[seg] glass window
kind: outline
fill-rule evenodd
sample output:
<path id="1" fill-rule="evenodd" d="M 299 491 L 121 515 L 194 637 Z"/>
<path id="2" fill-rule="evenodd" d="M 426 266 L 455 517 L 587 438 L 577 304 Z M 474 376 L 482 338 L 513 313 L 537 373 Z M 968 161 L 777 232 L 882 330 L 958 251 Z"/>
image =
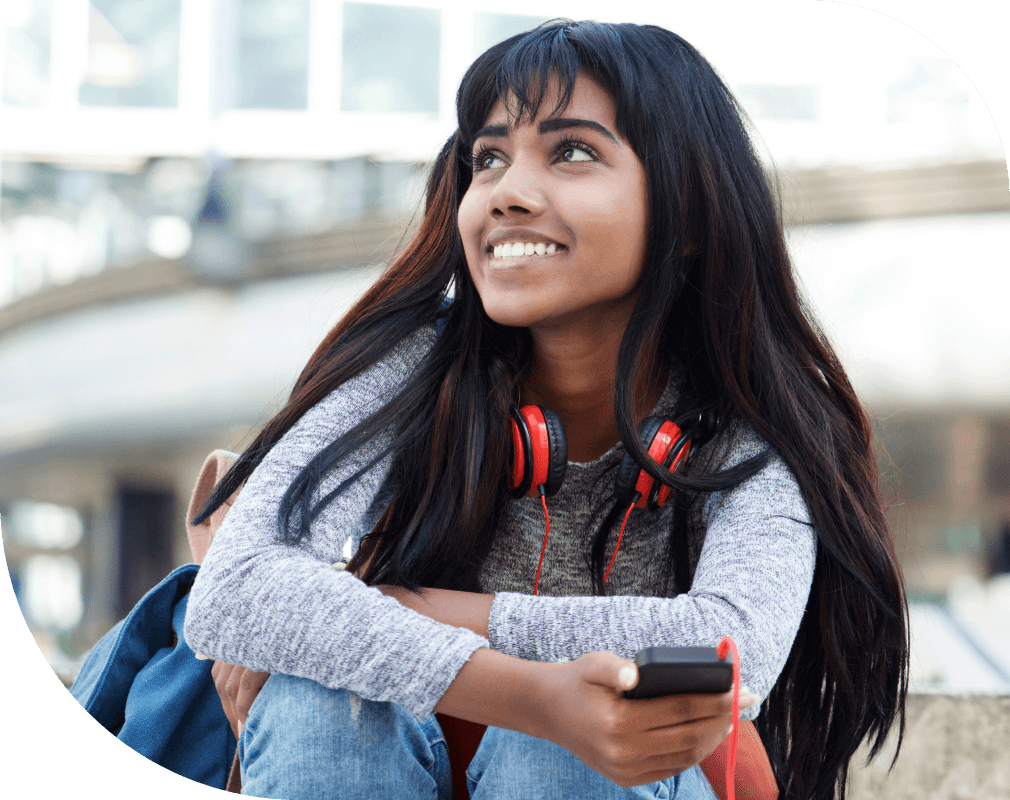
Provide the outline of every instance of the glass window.
<path id="1" fill-rule="evenodd" d="M 886 121 L 893 124 L 909 123 L 927 125 L 941 123 L 966 124 L 971 95 L 963 74 L 952 60 L 946 58 L 909 60 L 899 79 L 887 89 Z"/>
<path id="2" fill-rule="evenodd" d="M 83 521 L 79 513 L 74 509 L 47 503 L 21 501 L 13 504 L 7 520 L 13 530 L 15 540 L 30 547 L 68 549 L 77 545 L 81 540 L 83 533 Z"/>
<path id="3" fill-rule="evenodd" d="M 818 119 L 819 109 L 819 92 L 817 86 L 768 84 L 746 84 L 738 87 L 736 94 L 748 114 L 755 119 L 791 121 L 811 121 Z"/>
<path id="4" fill-rule="evenodd" d="M 309 0 L 240 0 L 238 11 L 238 34 L 233 104 L 235 108 L 252 109 L 307 109 L 309 30 Z"/>
<path id="5" fill-rule="evenodd" d="M 2 80 L 2 99 L 5 104 L 20 106 L 37 106 L 47 103 L 50 76 L 52 0 L 5 0 L 0 25 L 7 25 Z"/>
<path id="6" fill-rule="evenodd" d="M 478 56 L 494 45 L 512 36 L 529 30 L 546 21 L 547 17 L 494 13 L 476 12 L 474 19 L 474 57 Z"/>
<path id="7" fill-rule="evenodd" d="M 70 556 L 34 555 L 28 559 L 20 573 L 25 614 L 30 625 L 69 631 L 78 625 L 83 615 L 82 572 L 79 563 Z"/>
<path id="8" fill-rule="evenodd" d="M 353 3 L 344 3 L 341 111 L 370 112 L 437 113 L 439 98 L 440 12 L 434 9 Z"/>
<path id="9" fill-rule="evenodd" d="M 80 102 L 86 106 L 172 107 L 178 104 L 180 41 L 180 0 L 91 0 L 89 14 L 88 51 L 86 75 L 80 89 Z"/>

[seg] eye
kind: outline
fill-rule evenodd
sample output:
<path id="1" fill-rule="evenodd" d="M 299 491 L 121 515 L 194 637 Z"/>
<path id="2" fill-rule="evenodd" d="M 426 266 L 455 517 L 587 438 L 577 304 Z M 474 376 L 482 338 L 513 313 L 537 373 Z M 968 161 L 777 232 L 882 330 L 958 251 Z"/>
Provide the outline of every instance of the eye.
<path id="1" fill-rule="evenodd" d="M 498 152 L 489 148 L 482 147 L 473 154 L 472 169 L 473 173 L 489 169 L 495 169 L 504 166 L 504 160 Z"/>
<path id="2" fill-rule="evenodd" d="M 564 162 L 570 163 L 585 162 L 598 160 L 598 156 L 593 148 L 583 142 L 569 141 L 561 144 L 559 148 L 559 159 Z"/>

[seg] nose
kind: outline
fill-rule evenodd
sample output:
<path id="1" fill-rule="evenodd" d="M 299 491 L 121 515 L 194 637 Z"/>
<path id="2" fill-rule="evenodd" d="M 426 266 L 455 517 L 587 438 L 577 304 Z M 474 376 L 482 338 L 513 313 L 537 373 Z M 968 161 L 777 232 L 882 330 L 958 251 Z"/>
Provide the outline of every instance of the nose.
<path id="1" fill-rule="evenodd" d="M 510 214 L 521 216 L 536 216 L 544 211 L 545 201 L 542 180 L 535 166 L 525 158 L 517 157 L 498 180 L 488 197 L 488 212 L 492 217 L 500 218 Z"/>

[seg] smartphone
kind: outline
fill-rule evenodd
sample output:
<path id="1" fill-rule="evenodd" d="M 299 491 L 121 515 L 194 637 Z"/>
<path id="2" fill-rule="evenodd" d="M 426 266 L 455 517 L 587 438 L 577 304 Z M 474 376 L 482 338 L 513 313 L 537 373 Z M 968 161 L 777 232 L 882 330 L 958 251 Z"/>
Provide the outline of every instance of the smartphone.
<path id="1" fill-rule="evenodd" d="M 639 670 L 639 682 L 634 688 L 625 692 L 625 697 L 638 699 L 685 693 L 723 693 L 731 689 L 733 677 L 732 652 L 728 653 L 725 659 L 719 659 L 716 647 L 651 647 L 639 651 L 634 658 Z"/>

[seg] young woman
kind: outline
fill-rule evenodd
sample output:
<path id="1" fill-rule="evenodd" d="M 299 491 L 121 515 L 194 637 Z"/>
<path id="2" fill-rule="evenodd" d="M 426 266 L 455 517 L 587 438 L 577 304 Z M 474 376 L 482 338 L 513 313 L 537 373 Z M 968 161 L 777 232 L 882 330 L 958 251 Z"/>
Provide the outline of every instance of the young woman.
<path id="1" fill-rule="evenodd" d="M 696 50 L 674 34 L 656 27 L 557 22 L 510 39 L 482 54 L 464 77 L 458 95 L 458 127 L 434 163 L 421 227 L 379 280 L 325 339 L 304 369 L 286 406 L 261 432 L 215 491 L 204 516 L 242 486 L 194 585 L 184 633 L 194 650 L 271 676 L 249 711 L 240 739 L 245 792 L 260 797 L 449 797 L 447 752 L 433 710 L 489 726 L 466 777 L 473 798 L 710 798 L 713 792 L 696 766 L 726 736 L 730 725 L 728 694 L 626 700 L 622 692 L 638 679 L 631 657 L 649 645 L 713 646 L 727 633 L 738 643 L 743 682 L 754 692 L 743 718 L 755 718 L 785 799 L 843 796 L 849 759 L 865 739 L 876 753 L 893 724 L 903 725 L 908 649 L 903 587 L 881 506 L 867 420 L 834 353 L 798 298 L 775 204 L 730 92 Z M 518 406 L 547 406 L 554 471 L 529 478 Z M 694 441 L 657 459 L 653 438 L 665 419 Z M 357 551 L 348 569 L 333 569 L 349 537 Z"/>

